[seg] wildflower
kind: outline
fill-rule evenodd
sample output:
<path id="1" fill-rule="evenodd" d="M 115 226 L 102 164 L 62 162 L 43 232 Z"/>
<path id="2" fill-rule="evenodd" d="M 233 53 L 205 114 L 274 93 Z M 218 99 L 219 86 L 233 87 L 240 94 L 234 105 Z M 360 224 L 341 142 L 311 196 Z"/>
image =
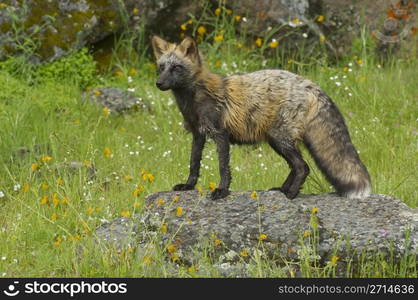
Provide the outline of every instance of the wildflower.
<path id="1" fill-rule="evenodd" d="M 132 11 L 133 16 L 134 15 L 138 15 L 139 13 L 139 9 L 138 8 L 134 8 Z"/>
<path id="2" fill-rule="evenodd" d="M 250 196 L 252 197 L 250 198 L 257 199 L 257 192 L 255 191 L 253 191 Z"/>
<path id="3" fill-rule="evenodd" d="M 334 255 L 331 259 L 330 261 L 332 265 L 336 265 L 336 264 L 339 259 L 339 257 Z"/>
<path id="4" fill-rule="evenodd" d="M 417 35 L 418 31 L 418 27 L 412 27 L 411 30 L 411 35 L 413 35 L 413 36 Z"/>
<path id="5" fill-rule="evenodd" d="M 14 191 L 19 191 L 21 189 L 21 185 L 19 184 L 15 184 L 13 188 Z"/>
<path id="6" fill-rule="evenodd" d="M 262 233 L 263 234 L 260 234 L 258 239 L 260 240 L 258 241 L 263 241 L 267 239 L 268 236 L 267 235 Z"/>
<path id="7" fill-rule="evenodd" d="M 73 234 L 75 235 L 70 235 L 68 239 L 69 241 L 74 242 L 75 242 L 81 239 L 81 235 L 79 234 Z"/>
<path id="8" fill-rule="evenodd" d="M 318 208 L 317 207 L 313 207 L 311 210 L 311 213 L 314 214 L 312 215 L 317 214 L 318 210 Z"/>
<path id="9" fill-rule="evenodd" d="M 201 36 L 203 36 L 206 32 L 207 31 L 205 27 L 203 26 L 199 26 L 197 30 L 198 34 Z"/>
<path id="10" fill-rule="evenodd" d="M 124 178 L 124 180 L 128 182 L 128 181 L 132 181 L 133 179 L 134 178 L 130 175 L 125 175 Z"/>
<path id="11" fill-rule="evenodd" d="M 326 18 L 322 15 L 321 15 L 317 17 L 316 20 L 316 21 L 320 23 L 324 21 L 325 19 Z"/>
<path id="12" fill-rule="evenodd" d="M 0 198 L 6 197 L 5 196 L 5 195 L 3 191 L 0 191 Z"/>
<path id="13" fill-rule="evenodd" d="M 274 39 L 269 43 L 269 47 L 273 49 L 278 47 L 279 43 L 276 39 Z"/>
<path id="14" fill-rule="evenodd" d="M 122 210 L 121 215 L 122 217 L 129 218 L 131 216 L 131 212 L 127 210 L 123 211 Z"/>
<path id="15" fill-rule="evenodd" d="M 149 173 L 144 173 L 142 176 L 142 180 L 145 181 L 149 181 L 147 182 L 153 183 L 155 179 L 155 176 L 153 174 Z"/>
<path id="16" fill-rule="evenodd" d="M 299 18 L 296 18 L 292 20 L 290 25 L 292 26 L 293 24 L 293 26 L 301 24 L 301 23 Z"/>
<path id="17" fill-rule="evenodd" d="M 193 25 L 193 19 L 189 19 L 187 22 L 187 24 L 191 25 L 192 23 Z"/>
<path id="18" fill-rule="evenodd" d="M 165 201 L 161 199 L 159 199 L 155 202 L 157 202 L 157 207 L 162 206 L 166 205 L 165 204 Z"/>
<path id="19" fill-rule="evenodd" d="M 176 249 L 176 246 L 172 244 L 168 246 L 167 246 L 166 250 L 168 251 L 166 252 L 173 253 L 174 253 Z"/>
<path id="20" fill-rule="evenodd" d="M 123 78 L 124 75 L 122 71 L 116 71 L 114 74 L 115 77 L 119 79 Z M 96 96 L 99 96 L 101 92 L 100 91 L 96 91 L 100 93 L 98 95 L 95 91 Z"/>
<path id="21" fill-rule="evenodd" d="M 41 204 L 44 205 L 49 203 L 49 197 L 45 195 L 45 197 L 44 195 L 40 201 Z"/>
<path id="22" fill-rule="evenodd" d="M 240 15 L 236 15 L 234 18 L 236 22 L 239 22 L 241 20 L 241 16 Z"/>
<path id="23" fill-rule="evenodd" d="M 62 239 L 61 237 L 57 237 L 53 243 L 53 244 L 55 247 L 59 247 L 61 245 Z"/>
<path id="24" fill-rule="evenodd" d="M 187 24 L 183 24 L 180 26 L 181 30 L 186 31 L 187 29 Z"/>
<path id="25" fill-rule="evenodd" d="M 218 35 L 214 37 L 214 41 L 217 42 L 222 42 L 224 38 L 223 35 Z"/>
<path id="26" fill-rule="evenodd" d="M 58 206 L 60 201 L 58 196 L 57 193 L 54 193 L 52 199 L 52 201 L 55 209 L 57 206 Z"/>
<path id="27" fill-rule="evenodd" d="M 225 11 L 227 15 L 231 15 L 233 11 L 230 9 L 226 9 Z"/>
<path id="28" fill-rule="evenodd" d="M 308 34 L 307 33 L 303 33 L 302 35 L 304 38 L 308 38 Z"/>
<path id="29" fill-rule="evenodd" d="M 176 215 L 177 217 L 181 217 L 183 214 L 183 208 L 179 206 L 179 207 L 176 208 Z"/>
<path id="30" fill-rule="evenodd" d="M 305 238 L 310 236 L 310 232 L 306 231 L 303 233 L 303 237 L 305 237 Z"/>
<path id="31" fill-rule="evenodd" d="M 222 241 L 218 239 L 215 239 L 213 242 L 215 246 L 218 246 L 222 244 Z"/>
<path id="32" fill-rule="evenodd" d="M 106 159 L 107 158 L 111 158 L 113 156 L 112 151 L 108 148 L 104 148 L 103 153 Z"/>
<path id="33" fill-rule="evenodd" d="M 65 198 L 62 198 L 61 202 L 63 203 L 61 204 L 68 204 L 69 203 L 69 199 L 67 197 L 63 197 Z"/>
<path id="34" fill-rule="evenodd" d="M 241 49 L 242 47 L 243 49 L 243 44 L 242 44 L 238 42 L 236 44 L 237 48 Z"/>
<path id="35" fill-rule="evenodd" d="M 42 162 L 46 163 L 52 160 L 52 157 L 48 156 L 43 156 L 41 159 Z"/>
<path id="36" fill-rule="evenodd" d="M 160 228 L 160 230 L 163 234 L 167 233 L 168 227 L 167 223 L 163 223 Z"/>
<path id="37" fill-rule="evenodd" d="M 136 187 L 133 193 L 133 196 L 138 197 L 139 197 L 140 193 L 144 190 L 144 187 L 141 185 L 140 185 Z"/>
<path id="38" fill-rule="evenodd" d="M 50 218 L 51 218 L 52 221 L 56 221 L 58 218 L 58 214 L 57 213 L 53 213 Z"/>
<path id="39" fill-rule="evenodd" d="M 48 184 L 44 183 L 41 184 L 41 189 L 45 191 L 46 190 L 48 190 L 49 186 Z"/>
<path id="40" fill-rule="evenodd" d="M 150 265 L 152 262 L 152 257 L 148 256 L 144 256 L 143 259 L 143 263 L 146 265 Z"/>
<path id="41" fill-rule="evenodd" d="M 216 8 L 214 13 L 215 13 L 216 16 L 219 16 L 221 13 L 221 8 Z"/>
<path id="42" fill-rule="evenodd" d="M 56 181 L 57 186 L 58 185 L 62 185 L 60 186 L 64 185 L 64 181 L 60 176 Z"/>
<path id="43" fill-rule="evenodd" d="M 349 68 L 348 67 L 344 67 L 343 70 L 343 72 L 348 72 Z"/>
<path id="44" fill-rule="evenodd" d="M 108 116 L 110 113 L 110 109 L 106 107 L 105 106 L 102 110 L 102 112 L 104 116 Z"/>
<path id="45" fill-rule="evenodd" d="M 248 251 L 249 250 L 245 249 L 241 251 L 239 255 L 244 258 L 248 257 L 249 255 Z"/>
<path id="46" fill-rule="evenodd" d="M 255 42 L 255 43 L 257 47 L 261 47 L 263 43 L 263 40 L 261 38 L 257 38 Z"/>
<path id="47" fill-rule="evenodd" d="M 216 184 L 213 182 L 209 182 L 209 188 L 212 193 L 215 189 L 216 187 Z"/>
<path id="48" fill-rule="evenodd" d="M 180 196 L 176 195 L 173 199 L 174 204 L 175 203 L 179 201 L 180 200 Z"/>
<path id="49" fill-rule="evenodd" d="M 320 35 L 320 38 L 319 39 L 321 43 L 323 43 L 327 40 L 326 39 L 324 35 Z"/>
<path id="50" fill-rule="evenodd" d="M 93 207 L 89 207 L 86 209 L 86 213 L 89 215 L 92 215 L 94 211 L 94 208 Z"/>
<path id="51" fill-rule="evenodd" d="M 40 169 L 40 167 L 37 163 L 33 163 L 31 166 L 32 173 L 33 172 L 35 172 Z"/>
<path id="52" fill-rule="evenodd" d="M 215 66 L 217 67 L 221 67 L 222 63 L 220 60 L 218 60 L 215 62 Z"/>
<path id="53" fill-rule="evenodd" d="M 363 62 L 360 58 L 358 61 L 357 59 L 357 64 L 360 66 L 364 65 L 363 64 Z"/>
<path id="54" fill-rule="evenodd" d="M 100 96 L 101 95 L 101 91 L 99 90 L 94 90 L 95 97 L 96 96 Z"/>

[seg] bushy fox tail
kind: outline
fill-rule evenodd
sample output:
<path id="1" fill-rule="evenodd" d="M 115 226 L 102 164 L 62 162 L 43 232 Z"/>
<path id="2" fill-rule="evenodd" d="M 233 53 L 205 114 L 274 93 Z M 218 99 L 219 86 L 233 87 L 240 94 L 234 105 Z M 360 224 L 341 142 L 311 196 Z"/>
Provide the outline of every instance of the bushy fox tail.
<path id="1" fill-rule="evenodd" d="M 338 109 L 328 96 L 321 91 L 319 95 L 321 105 L 316 116 L 307 125 L 304 138 L 305 143 L 319 168 L 340 195 L 349 198 L 364 198 L 371 194 L 371 182 L 369 174 L 352 143 L 346 125 L 342 116 Z"/>

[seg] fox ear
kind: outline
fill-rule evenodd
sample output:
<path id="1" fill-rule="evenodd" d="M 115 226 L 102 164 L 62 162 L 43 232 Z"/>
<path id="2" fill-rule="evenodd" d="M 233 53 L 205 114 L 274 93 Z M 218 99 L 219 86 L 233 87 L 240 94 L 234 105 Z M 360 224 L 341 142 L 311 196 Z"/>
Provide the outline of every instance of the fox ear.
<path id="1" fill-rule="evenodd" d="M 159 37 L 155 35 L 155 36 L 152 37 L 152 45 L 154 53 L 155 56 L 157 60 L 168 50 L 169 44 L 168 42 Z"/>
<path id="2" fill-rule="evenodd" d="M 197 45 L 195 41 L 195 40 L 190 37 L 186 37 L 181 43 L 179 46 L 180 49 L 186 57 L 188 57 L 194 62 L 200 65 L 201 63 L 200 57 Z"/>

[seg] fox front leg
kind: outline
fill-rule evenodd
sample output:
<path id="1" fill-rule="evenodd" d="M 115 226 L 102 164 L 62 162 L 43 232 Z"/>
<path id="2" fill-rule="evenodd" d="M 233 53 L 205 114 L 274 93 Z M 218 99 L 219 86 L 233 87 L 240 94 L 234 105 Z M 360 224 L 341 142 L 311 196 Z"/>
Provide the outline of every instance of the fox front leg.
<path id="1" fill-rule="evenodd" d="M 199 175 L 201 161 L 202 155 L 203 150 L 206 139 L 205 135 L 198 133 L 193 133 L 193 137 L 191 154 L 190 161 L 190 171 L 188 179 L 185 184 L 178 184 L 173 187 L 173 190 L 178 191 L 193 190 L 197 182 Z"/>
<path id="2" fill-rule="evenodd" d="M 230 146 L 229 137 L 227 133 L 217 135 L 214 139 L 217 146 L 217 149 L 219 161 L 219 169 L 221 181 L 220 182 L 219 187 L 214 190 L 211 195 L 212 200 L 215 200 L 223 198 L 229 195 L 229 188 L 231 181 L 231 175 L 229 163 L 230 157 Z"/>

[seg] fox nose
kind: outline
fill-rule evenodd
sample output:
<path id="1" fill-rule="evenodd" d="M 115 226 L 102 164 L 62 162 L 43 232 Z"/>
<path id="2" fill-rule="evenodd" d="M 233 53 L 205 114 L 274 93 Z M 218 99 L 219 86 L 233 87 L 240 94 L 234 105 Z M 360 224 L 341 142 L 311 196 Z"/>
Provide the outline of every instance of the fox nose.
<path id="1" fill-rule="evenodd" d="M 159 89 L 160 88 L 162 87 L 162 83 L 158 81 L 157 80 L 156 85 Z"/>

